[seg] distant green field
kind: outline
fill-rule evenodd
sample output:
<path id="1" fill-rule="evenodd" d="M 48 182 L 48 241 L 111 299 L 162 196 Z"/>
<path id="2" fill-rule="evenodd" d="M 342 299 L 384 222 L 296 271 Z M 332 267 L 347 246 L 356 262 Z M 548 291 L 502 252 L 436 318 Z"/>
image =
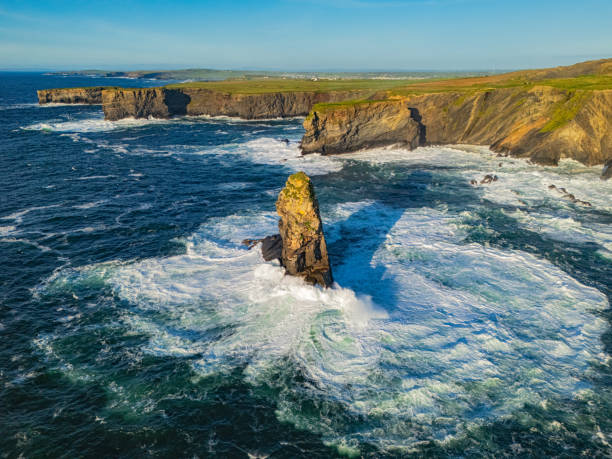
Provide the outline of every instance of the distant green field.
<path id="1" fill-rule="evenodd" d="M 501 76 L 454 79 L 434 79 L 422 81 L 413 81 L 388 88 L 379 88 L 386 91 L 388 96 L 394 96 L 407 97 L 413 95 L 450 92 L 461 92 L 466 95 L 459 98 L 455 103 L 461 103 L 465 96 L 482 91 L 506 88 L 521 88 L 527 90 L 537 86 L 548 86 L 564 90 L 568 98 L 556 104 L 546 125 L 542 128 L 540 132 L 548 132 L 558 129 L 573 119 L 594 90 L 612 90 L 612 75 L 586 75 L 577 77 L 548 79 L 534 81 L 526 79 L 505 79 Z M 337 103 L 320 103 L 313 106 L 314 111 L 321 113 L 350 106 L 377 102 L 381 100 L 370 100 L 361 98 Z"/>
<path id="2" fill-rule="evenodd" d="M 279 92 L 321 92 L 344 91 L 369 91 L 374 92 L 382 90 L 387 90 L 408 84 L 413 81 L 425 81 L 423 80 L 399 80 L 377 79 L 355 79 L 331 80 L 279 79 L 260 79 L 256 80 L 232 80 L 208 82 L 191 82 L 167 85 L 166 88 L 203 88 L 226 93 L 239 94 L 257 94 Z"/>
<path id="3" fill-rule="evenodd" d="M 597 90 L 612 89 L 612 75 L 591 75 L 569 78 L 562 78 L 534 81 L 526 79 L 506 79 L 501 75 L 484 77 L 460 78 L 400 79 L 340 79 L 330 80 L 278 79 L 234 80 L 180 83 L 165 86 L 169 88 L 202 88 L 226 93 L 239 94 L 259 94 L 277 92 L 320 92 L 343 91 L 363 91 L 365 97 L 379 91 L 388 91 L 389 95 L 407 96 L 417 94 L 447 92 L 470 92 L 502 88 L 521 87 L 527 89 L 536 85 L 549 86 L 567 90 Z"/>
<path id="4" fill-rule="evenodd" d="M 408 85 L 391 88 L 390 94 L 404 96 L 417 94 L 441 92 L 470 92 L 506 88 L 523 88 L 528 89 L 535 86 L 548 86 L 566 90 L 603 90 L 612 89 L 612 75 L 587 75 L 578 77 L 537 80 L 521 79 L 504 79 L 500 76 L 467 78 L 468 79 L 441 79 L 426 81 L 415 81 Z"/>
<path id="5" fill-rule="evenodd" d="M 492 75 L 502 71 L 372 71 L 354 72 L 312 71 L 297 72 L 287 71 L 243 70 L 193 69 L 180 69 L 178 70 L 146 70 L 124 71 L 90 70 L 56 72 L 51 74 L 72 75 L 81 75 L 103 77 L 126 77 L 138 79 L 177 80 L 210 81 L 218 81 L 230 79 L 260 79 L 264 78 L 279 79 L 307 79 L 316 78 L 328 80 L 339 79 L 380 79 L 384 78 L 395 79 L 449 78 Z"/>

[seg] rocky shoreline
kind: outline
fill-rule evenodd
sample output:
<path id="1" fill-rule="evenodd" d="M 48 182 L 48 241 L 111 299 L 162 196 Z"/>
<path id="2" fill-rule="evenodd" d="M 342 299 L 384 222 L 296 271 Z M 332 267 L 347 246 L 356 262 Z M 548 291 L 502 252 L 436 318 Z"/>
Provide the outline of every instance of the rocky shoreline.
<path id="1" fill-rule="evenodd" d="M 612 159 L 612 90 L 605 90 L 576 95 L 573 91 L 544 86 L 536 86 L 527 90 L 512 88 L 490 90 L 467 95 L 460 92 L 425 94 L 385 101 L 347 105 L 333 105 L 315 106 L 304 122 L 305 132 L 301 146 L 303 153 L 320 153 L 324 154 L 350 152 L 377 146 L 399 145 L 409 149 L 427 145 L 456 144 L 489 145 L 492 151 L 505 155 L 527 158 L 537 164 L 556 165 L 562 158 L 571 158 L 587 165 L 600 165 Z M 555 111 L 561 112 L 575 110 L 571 119 L 555 120 Z"/>
<path id="2" fill-rule="evenodd" d="M 143 88 L 129 88 L 98 87 L 94 88 L 66 88 L 42 90 L 38 91 L 39 104 L 56 103 L 76 103 L 101 104 L 106 120 L 114 121 L 125 118 L 170 118 L 176 116 L 229 116 L 247 119 L 258 119 L 306 116 L 315 104 L 322 103 L 334 103 L 363 97 L 368 93 L 358 90 L 322 92 L 306 91 L 284 92 L 273 92 L 257 94 L 242 94 L 228 93 L 199 88 L 182 88 L 178 89 L 161 87 Z"/>
<path id="3" fill-rule="evenodd" d="M 574 159 L 586 165 L 604 165 L 602 179 L 612 176 L 612 60 L 601 60 L 552 69 L 517 72 L 493 77 L 434 81 L 375 91 L 360 82 L 350 83 L 339 90 L 330 90 L 329 83 L 299 82 L 287 91 L 285 81 L 267 81 L 265 91 L 261 82 L 244 82 L 236 84 L 240 90 L 224 92 L 212 83 L 146 88 L 103 87 L 38 90 L 39 103 L 78 103 L 101 104 L 106 119 L 111 121 L 126 118 L 170 118 L 174 116 L 226 116 L 254 119 L 306 116 L 304 123 L 305 132 L 301 144 L 302 153 L 338 154 L 370 148 L 397 145 L 409 149 L 430 145 L 451 144 L 486 145 L 499 154 L 525 158 L 538 164 L 555 165 L 563 158 Z"/>

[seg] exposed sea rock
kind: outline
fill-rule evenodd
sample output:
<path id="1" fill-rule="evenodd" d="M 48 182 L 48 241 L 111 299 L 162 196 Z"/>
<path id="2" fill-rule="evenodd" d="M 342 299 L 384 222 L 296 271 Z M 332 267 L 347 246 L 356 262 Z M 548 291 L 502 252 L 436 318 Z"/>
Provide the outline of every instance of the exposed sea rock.
<path id="1" fill-rule="evenodd" d="M 260 239 L 246 239 L 242 241 L 242 244 L 247 246 L 249 250 L 261 243 L 261 247 L 262 255 L 265 261 L 277 260 L 281 261 L 282 255 L 282 239 L 279 233 L 275 235 L 270 236 Z"/>
<path id="2" fill-rule="evenodd" d="M 591 207 L 592 205 L 590 202 L 581 200 L 576 198 L 575 195 L 569 192 L 563 187 L 558 187 L 554 184 L 548 185 L 548 189 L 555 191 L 562 195 L 562 197 L 576 204 L 583 205 L 581 206 Z"/>
<path id="3" fill-rule="evenodd" d="M 202 115 L 239 117 L 245 119 L 259 119 L 283 117 L 306 116 L 316 103 L 337 102 L 362 97 L 365 93 L 361 91 L 304 92 L 278 92 L 255 94 L 246 94 L 226 93 L 195 87 L 178 89 L 166 88 L 140 88 L 136 89 L 120 88 L 103 91 L 102 98 L 103 111 L 107 120 L 116 120 L 128 117 L 139 118 L 157 117 L 162 118 L 185 115 L 198 116 Z"/>
<path id="4" fill-rule="evenodd" d="M 300 277 L 312 284 L 328 287 L 334 284 L 319 212 L 319 207 L 311 180 L 304 172 L 298 172 L 289 177 L 284 188 L 280 193 L 276 205 L 277 212 L 280 216 L 279 227 L 282 244 L 281 264 L 285 267 L 288 274 Z"/>
<path id="5" fill-rule="evenodd" d="M 304 122 L 306 131 L 301 146 L 303 152 L 337 153 L 354 151 L 374 145 L 381 146 L 400 143 L 411 149 L 421 145 L 450 144 L 467 144 L 490 145 L 492 150 L 501 154 L 528 158 L 539 164 L 556 165 L 561 158 L 571 158 L 588 165 L 602 164 L 612 158 L 612 90 L 572 91 L 546 86 L 537 86 L 528 88 L 503 88 L 470 93 L 462 92 L 449 92 L 422 94 L 369 103 L 315 106 Z M 413 121 L 419 124 L 416 137 Z M 384 134 L 378 126 L 384 126 L 388 133 Z M 408 120 L 401 120 L 401 113 Z"/>
<path id="6" fill-rule="evenodd" d="M 261 240 L 261 245 L 262 255 L 265 261 L 277 260 L 282 260 L 282 249 L 283 245 L 282 238 L 279 233 L 275 235 L 267 236 Z"/>
<path id="7" fill-rule="evenodd" d="M 38 90 L 37 92 L 39 104 L 57 103 L 76 104 L 89 104 L 93 105 L 102 103 L 102 91 L 108 87 L 81 87 L 79 88 L 63 88 Z"/>
<path id="8" fill-rule="evenodd" d="M 318 152 L 325 154 L 331 154 L 395 144 L 412 149 L 423 143 L 423 133 L 422 125 L 409 106 L 403 101 L 358 103 L 345 105 L 339 104 L 340 109 L 334 109 L 333 104 L 329 110 L 322 113 L 315 111 L 307 118 L 304 124 L 306 131 L 301 144 L 303 153 Z"/>

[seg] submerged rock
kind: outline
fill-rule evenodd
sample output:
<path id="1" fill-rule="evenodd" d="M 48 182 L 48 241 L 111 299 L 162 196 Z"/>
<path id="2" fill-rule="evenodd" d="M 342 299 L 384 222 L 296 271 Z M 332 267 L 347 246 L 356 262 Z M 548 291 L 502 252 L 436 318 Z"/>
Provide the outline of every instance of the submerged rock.
<path id="1" fill-rule="evenodd" d="M 565 188 L 561 187 L 556 187 L 556 185 L 552 184 L 548 186 L 548 189 L 556 191 L 561 194 L 562 194 L 562 197 L 576 204 L 582 205 L 588 207 L 592 207 L 592 204 L 590 202 L 581 200 L 576 198 L 574 194 L 568 192 Z"/>
<path id="2" fill-rule="evenodd" d="M 488 184 L 498 180 L 498 177 L 495 175 L 488 174 L 484 176 L 485 177 L 481 180 L 480 184 Z"/>
<path id="3" fill-rule="evenodd" d="M 319 207 L 310 178 L 303 172 L 299 172 L 289 177 L 284 188 L 280 193 L 275 206 L 280 217 L 279 224 L 280 236 L 282 240 L 281 263 L 285 268 L 288 274 L 301 277 L 310 283 L 328 287 L 332 285 L 333 279 L 319 212 Z"/>

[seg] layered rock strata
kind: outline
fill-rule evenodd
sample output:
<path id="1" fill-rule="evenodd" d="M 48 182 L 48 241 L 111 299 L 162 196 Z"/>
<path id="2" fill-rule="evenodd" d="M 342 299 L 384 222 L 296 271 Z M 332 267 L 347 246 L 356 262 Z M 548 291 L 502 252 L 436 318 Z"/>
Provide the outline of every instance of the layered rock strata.
<path id="1" fill-rule="evenodd" d="M 37 92 L 39 104 L 59 103 L 74 104 L 91 104 L 93 105 L 102 103 L 102 91 L 108 87 L 82 87 L 80 88 L 65 88 L 38 90 Z"/>
<path id="2" fill-rule="evenodd" d="M 299 172 L 289 177 L 284 188 L 280 193 L 276 205 L 277 212 L 280 216 L 279 231 L 282 239 L 281 262 L 288 274 L 300 277 L 312 284 L 328 287 L 333 284 L 333 279 L 320 217 L 318 203 L 311 180 L 305 173 Z"/>
<path id="3" fill-rule="evenodd" d="M 462 144 L 490 145 L 492 150 L 503 154 L 528 158 L 537 163 L 555 165 L 561 158 L 571 158 L 588 165 L 602 164 L 612 159 L 612 90 L 588 91 L 570 91 L 547 86 L 536 86 L 529 89 L 507 88 L 469 93 L 461 92 L 450 92 L 416 95 L 379 102 L 315 106 L 304 122 L 306 131 L 301 146 L 303 152 L 337 153 L 354 151 L 374 145 L 378 146 L 400 144 L 412 149 L 419 145 Z"/>
<path id="4" fill-rule="evenodd" d="M 323 102 L 337 102 L 361 97 L 365 94 L 361 91 L 305 92 L 275 92 L 256 94 L 241 94 L 220 92 L 202 88 L 150 88 L 124 89 L 103 90 L 102 97 L 103 111 L 107 120 L 116 120 L 128 117 L 139 118 L 166 118 L 183 115 L 198 116 L 202 115 L 239 117 L 245 119 L 259 119 L 283 117 L 306 116 L 315 104 Z"/>
<path id="5" fill-rule="evenodd" d="M 302 140 L 301 147 L 303 153 L 319 152 L 325 154 L 341 153 L 363 149 L 395 144 L 409 149 L 413 149 L 424 143 L 423 134 L 423 126 L 407 104 L 402 101 L 389 102 L 363 102 L 352 104 L 338 104 L 337 108 L 333 107 L 322 113 L 316 110 L 310 114 L 304 124 L 306 132 Z"/>

